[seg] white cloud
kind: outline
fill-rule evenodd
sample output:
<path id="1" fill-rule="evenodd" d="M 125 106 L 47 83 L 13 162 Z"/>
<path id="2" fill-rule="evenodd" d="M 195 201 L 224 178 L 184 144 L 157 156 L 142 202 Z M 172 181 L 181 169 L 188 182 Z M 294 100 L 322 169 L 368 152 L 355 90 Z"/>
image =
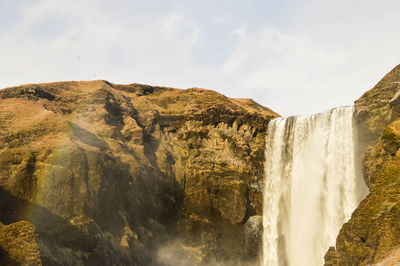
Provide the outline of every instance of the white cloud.
<path id="1" fill-rule="evenodd" d="M 107 9 L 100 0 L 78 1 L 39 0 L 22 7 L 21 17 L 6 27 L 0 27 L 0 87 L 25 83 L 64 80 L 106 79 L 112 82 L 132 83 L 136 82 L 185 88 L 196 86 L 215 89 L 228 96 L 252 98 L 284 115 L 323 111 L 334 106 L 350 104 L 400 61 L 398 26 L 400 21 L 400 6 L 397 2 L 386 0 L 385 4 L 370 0 L 332 1 L 311 0 L 295 1 L 286 1 L 285 14 L 272 13 L 283 8 L 266 12 L 270 5 L 257 0 L 242 13 L 240 7 L 245 4 L 233 3 L 230 9 L 217 8 L 215 3 L 207 9 L 207 0 L 201 8 L 175 0 L 168 9 L 158 1 L 153 1 L 147 10 L 143 2 L 137 10 L 135 2 L 117 2 L 126 5 L 126 10 L 122 7 L 117 10 Z M 264 20 L 259 18 L 268 13 Z"/>

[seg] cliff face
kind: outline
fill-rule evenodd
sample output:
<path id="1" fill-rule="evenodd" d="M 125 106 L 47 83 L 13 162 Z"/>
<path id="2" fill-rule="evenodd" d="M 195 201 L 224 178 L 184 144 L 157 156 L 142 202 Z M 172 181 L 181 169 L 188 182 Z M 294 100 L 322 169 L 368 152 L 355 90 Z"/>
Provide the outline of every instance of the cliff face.
<path id="1" fill-rule="evenodd" d="M 380 262 L 386 265 L 394 265 L 390 263 L 400 261 L 400 154 L 399 150 L 400 144 L 400 66 L 398 66 L 389 73 L 372 89 L 364 94 L 360 99 L 355 102 L 355 114 L 358 126 L 362 150 L 365 150 L 362 163 L 363 169 L 363 175 L 370 192 L 354 212 L 351 218 L 342 228 L 337 238 L 336 249 L 332 248 L 325 254 L 326 265 L 368 265 Z"/>
<path id="2" fill-rule="evenodd" d="M 183 90 L 134 84 L 130 85 L 117 85 L 102 81 L 87 82 L 65 82 L 19 86 L 0 90 L 0 254 L 3 262 L 19 264 L 24 261 L 55 265 L 77 265 L 97 263 L 111 265 L 154 265 L 186 263 L 203 263 L 233 260 L 238 263 L 257 259 L 262 207 L 262 189 L 265 135 L 265 130 L 269 120 L 278 115 L 250 100 L 228 98 L 215 92 L 196 88 Z M 170 254 L 179 254 L 178 260 Z"/>
<path id="3" fill-rule="evenodd" d="M 359 99 L 355 101 L 355 114 L 360 134 L 362 144 L 367 145 L 376 142 L 379 137 L 382 133 L 382 130 L 390 123 L 400 116 L 400 64 L 390 72 L 373 88 L 365 93 Z"/>

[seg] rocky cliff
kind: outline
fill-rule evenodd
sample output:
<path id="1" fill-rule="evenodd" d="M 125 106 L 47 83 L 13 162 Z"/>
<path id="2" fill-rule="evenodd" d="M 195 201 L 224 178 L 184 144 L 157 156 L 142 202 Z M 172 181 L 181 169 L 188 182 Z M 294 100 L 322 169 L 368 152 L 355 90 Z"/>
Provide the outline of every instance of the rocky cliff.
<path id="1" fill-rule="evenodd" d="M 135 84 L 118 85 L 104 81 L 66 82 L 27 85 L 0 90 L 0 264 L 65 265 L 157 265 L 202 264 L 233 261 L 237 264 L 257 261 L 261 227 L 263 167 L 266 125 L 278 114 L 248 99 L 231 99 L 212 91 L 196 88 L 184 90 Z"/>
<path id="2" fill-rule="evenodd" d="M 362 164 L 364 178 L 370 192 L 354 212 L 350 220 L 342 228 L 337 238 L 336 249 L 332 246 L 325 256 L 326 265 L 369 265 L 377 263 L 377 265 L 397 265 L 400 259 L 400 136 L 400 64 L 389 73 L 372 89 L 355 102 L 355 115 L 358 125 L 360 148 L 364 152 Z"/>

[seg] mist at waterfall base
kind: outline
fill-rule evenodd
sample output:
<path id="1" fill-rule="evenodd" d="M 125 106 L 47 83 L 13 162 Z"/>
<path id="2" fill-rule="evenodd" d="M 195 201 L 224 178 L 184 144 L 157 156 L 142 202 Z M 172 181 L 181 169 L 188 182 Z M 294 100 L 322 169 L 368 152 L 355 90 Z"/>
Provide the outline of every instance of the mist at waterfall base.
<path id="1" fill-rule="evenodd" d="M 269 122 L 266 140 L 263 223 L 263 240 L 262 261 L 258 263 L 246 263 L 235 261 L 204 261 L 200 247 L 192 247 L 184 245 L 184 241 L 177 239 L 162 246 L 158 251 L 157 260 L 161 265 L 193 265 L 216 266 L 234 265 L 251 266 L 259 265 L 270 266 L 286 265 L 291 266 L 312 266 L 324 264 L 324 256 L 330 246 L 334 246 L 340 229 L 345 222 L 350 218 L 351 214 L 368 191 L 361 174 L 361 157 L 357 152 L 357 134 L 353 117 L 353 107 L 339 107 L 327 112 L 308 116 L 297 116 L 275 119 Z"/>
<path id="2" fill-rule="evenodd" d="M 263 266 L 270 266 L 283 265 L 310 266 L 324 264 L 324 256 L 329 247 L 335 245 L 336 238 L 342 225 L 350 218 L 351 214 L 367 191 L 360 172 L 361 161 L 356 154 L 356 135 L 353 117 L 353 107 L 339 107 L 327 112 L 308 116 L 301 116 L 275 119 L 270 122 L 268 127 L 266 143 L 265 178 L 263 223 L 264 228 L 263 243 Z"/>

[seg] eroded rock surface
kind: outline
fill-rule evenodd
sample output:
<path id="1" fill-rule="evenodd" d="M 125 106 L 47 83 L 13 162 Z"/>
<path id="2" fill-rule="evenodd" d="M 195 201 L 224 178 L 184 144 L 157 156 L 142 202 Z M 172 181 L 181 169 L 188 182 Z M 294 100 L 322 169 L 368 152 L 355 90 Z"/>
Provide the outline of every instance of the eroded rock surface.
<path id="1" fill-rule="evenodd" d="M 13 223 L 9 225 L 5 225 L 0 222 L 0 265 L 42 265 L 41 256 L 41 252 L 39 244 L 39 237 L 33 225 L 26 221 L 18 221 L 20 222 Z"/>
<path id="2" fill-rule="evenodd" d="M 326 265 L 397 265 L 400 261 L 398 254 L 398 249 L 400 245 L 400 148 L 400 103 L 399 99 L 400 85 L 400 66 L 398 66 L 389 73 L 372 89 L 364 94 L 360 99 L 355 102 L 356 116 L 361 143 L 360 147 L 365 150 L 363 158 L 363 175 L 370 192 L 353 213 L 351 218 L 342 228 L 337 238 L 336 249 L 331 247 L 325 257 Z"/>
<path id="3" fill-rule="evenodd" d="M 231 99 L 212 91 L 197 88 L 184 90 L 135 84 L 129 85 L 118 85 L 103 81 L 87 82 L 67 82 L 27 85 L 0 90 L 0 216 L 1 228 L 29 228 L 30 253 L 37 264 L 50 265 L 161 265 L 177 261 L 161 252 L 167 250 L 169 254 L 180 254 L 181 261 L 202 264 L 213 262 L 234 261 L 238 263 L 257 260 L 256 255 L 248 256 L 244 227 L 250 216 L 262 214 L 262 192 L 265 132 L 269 120 L 278 114 L 247 99 Z M 24 259 L 21 251 L 13 250 L 1 241 L 1 256 L 17 263 Z M 17 234 L 15 242 L 24 239 Z"/>

